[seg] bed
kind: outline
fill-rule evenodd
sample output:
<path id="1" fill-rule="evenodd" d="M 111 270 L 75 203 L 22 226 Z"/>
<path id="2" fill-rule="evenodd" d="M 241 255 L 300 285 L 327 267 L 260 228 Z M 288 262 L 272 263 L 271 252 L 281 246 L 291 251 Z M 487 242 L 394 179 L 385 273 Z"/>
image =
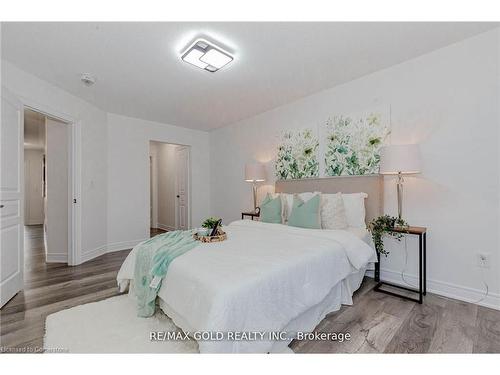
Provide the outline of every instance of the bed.
<path id="1" fill-rule="evenodd" d="M 200 353 L 250 352 L 254 353 L 281 352 L 288 350 L 288 345 L 297 331 L 310 332 L 329 313 L 338 310 L 342 304 L 352 304 L 352 295 L 359 287 L 368 266 L 376 260 L 375 250 L 367 244 L 368 236 L 366 230 L 355 228 L 339 230 L 305 229 L 248 220 L 238 220 L 224 227 L 229 239 L 221 243 L 202 244 L 173 261 L 158 293 L 159 307 L 185 332 L 214 332 L 239 334 L 266 333 L 261 338 L 248 340 L 226 340 L 213 336 L 211 340 L 198 340 Z M 296 193 L 310 191 L 354 193 L 363 191 L 368 194 L 365 204 L 367 220 L 379 215 L 382 208 L 382 182 L 379 176 L 360 176 L 317 179 L 280 181 L 276 182 L 276 192 Z M 133 278 L 135 255 L 133 250 L 120 269 L 117 278 L 121 291 L 126 290 Z M 277 332 L 282 332 L 279 339 L 268 336 Z"/>

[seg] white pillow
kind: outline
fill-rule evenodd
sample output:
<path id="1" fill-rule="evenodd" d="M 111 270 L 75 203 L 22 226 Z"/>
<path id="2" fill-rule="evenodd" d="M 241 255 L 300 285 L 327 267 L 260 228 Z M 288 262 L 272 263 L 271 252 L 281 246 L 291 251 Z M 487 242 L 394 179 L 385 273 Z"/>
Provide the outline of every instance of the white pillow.
<path id="1" fill-rule="evenodd" d="M 365 207 L 364 200 L 369 196 L 365 193 L 354 193 L 350 194 L 342 194 L 343 201 L 348 224 L 349 227 L 362 228 L 366 228 L 365 217 Z"/>
<path id="2" fill-rule="evenodd" d="M 322 199 L 321 208 L 321 223 L 322 229 L 345 229 L 348 227 L 348 223 L 345 211 L 344 204 L 341 192 L 334 194 L 322 194 L 321 199 Z"/>

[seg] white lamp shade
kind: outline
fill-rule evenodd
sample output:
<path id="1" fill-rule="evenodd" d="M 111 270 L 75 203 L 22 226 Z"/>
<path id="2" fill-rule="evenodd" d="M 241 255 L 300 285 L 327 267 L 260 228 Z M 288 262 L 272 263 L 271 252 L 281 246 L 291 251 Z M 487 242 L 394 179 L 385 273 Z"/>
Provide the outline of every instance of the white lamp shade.
<path id="1" fill-rule="evenodd" d="M 259 163 L 249 163 L 245 165 L 245 181 L 250 182 L 261 182 L 265 181 L 266 174 L 265 171 L 264 165 Z"/>
<path id="2" fill-rule="evenodd" d="M 420 173 L 421 169 L 421 161 L 419 148 L 417 144 L 408 144 L 404 145 L 390 145 L 382 148 L 381 153 L 380 169 L 379 174 L 396 174 L 400 173 L 405 174 L 413 174 Z"/>

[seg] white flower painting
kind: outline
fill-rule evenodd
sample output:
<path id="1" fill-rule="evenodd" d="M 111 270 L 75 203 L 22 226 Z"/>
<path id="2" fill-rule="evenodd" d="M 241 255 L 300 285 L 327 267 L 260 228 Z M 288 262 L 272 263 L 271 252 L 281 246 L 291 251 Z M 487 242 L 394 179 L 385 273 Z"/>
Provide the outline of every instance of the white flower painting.
<path id="1" fill-rule="evenodd" d="M 282 133 L 281 140 L 279 144 L 275 166 L 275 171 L 277 179 L 299 179 L 319 176 L 319 163 L 318 152 L 319 144 L 318 137 L 314 135 L 312 129 L 306 129 L 299 131 L 287 131 Z"/>
<path id="2" fill-rule="evenodd" d="M 378 174 L 380 159 L 380 150 L 390 132 L 390 128 L 382 123 L 380 114 L 370 114 L 370 115 L 358 118 L 354 118 L 346 116 L 336 116 L 329 119 L 326 123 L 325 166 L 325 176 Z"/>

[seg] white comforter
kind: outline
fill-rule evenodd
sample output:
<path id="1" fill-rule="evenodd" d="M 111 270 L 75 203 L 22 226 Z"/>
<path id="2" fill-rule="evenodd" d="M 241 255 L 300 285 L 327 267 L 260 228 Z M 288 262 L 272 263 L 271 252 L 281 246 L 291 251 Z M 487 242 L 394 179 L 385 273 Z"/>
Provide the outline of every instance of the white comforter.
<path id="1" fill-rule="evenodd" d="M 293 319 L 323 300 L 332 288 L 352 272 L 377 259 L 374 250 L 350 232 L 339 230 L 312 230 L 246 220 L 234 222 L 224 228 L 229 238 L 224 242 L 200 245 L 172 262 L 158 295 L 167 307 L 175 323 L 185 331 L 256 332 L 272 332 L 281 330 Z M 200 352 L 268 352 L 273 343 L 269 341 L 199 341 Z M 126 259 L 116 278 L 122 290 L 128 285 L 128 281 L 134 278 L 135 248 Z"/>

